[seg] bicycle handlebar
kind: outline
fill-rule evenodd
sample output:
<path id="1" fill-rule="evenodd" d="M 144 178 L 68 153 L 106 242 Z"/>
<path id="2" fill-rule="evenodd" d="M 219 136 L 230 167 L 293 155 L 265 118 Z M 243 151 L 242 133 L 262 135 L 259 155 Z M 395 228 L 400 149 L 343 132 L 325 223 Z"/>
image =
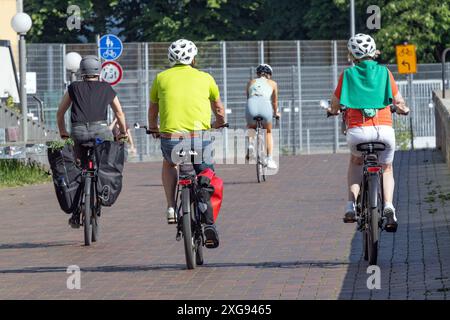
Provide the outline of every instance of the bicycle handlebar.
<path id="1" fill-rule="evenodd" d="M 397 113 L 398 109 L 394 104 L 389 105 L 391 113 Z M 334 114 L 328 111 L 327 109 L 327 118 L 329 118 L 331 116 L 336 116 L 339 114 Z M 345 111 L 347 108 L 343 106 L 341 106 L 340 110 L 343 111 Z M 401 113 L 404 115 L 408 115 L 409 113 L 409 111 L 405 113 Z"/>
<path id="2" fill-rule="evenodd" d="M 149 130 L 147 126 L 142 126 L 138 123 L 135 123 L 134 126 L 135 129 L 144 129 L 146 130 L 146 134 L 160 134 L 160 132 L 159 131 L 155 131 Z M 229 123 L 224 123 L 224 124 L 218 127 L 217 129 L 225 128 L 229 128 Z"/>

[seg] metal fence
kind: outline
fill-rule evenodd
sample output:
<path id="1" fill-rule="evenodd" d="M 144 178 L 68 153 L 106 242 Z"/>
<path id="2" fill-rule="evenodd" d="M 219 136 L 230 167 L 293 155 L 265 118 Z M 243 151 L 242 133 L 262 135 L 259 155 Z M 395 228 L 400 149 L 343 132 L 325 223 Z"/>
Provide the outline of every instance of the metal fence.
<path id="1" fill-rule="evenodd" d="M 319 100 L 328 99 L 337 83 L 339 74 L 348 66 L 346 41 L 265 41 L 237 42 L 201 42 L 197 44 L 199 50 L 198 61 L 199 68 L 210 73 L 217 80 L 227 112 L 228 121 L 232 128 L 245 128 L 246 83 L 255 75 L 255 69 L 258 64 L 263 62 L 271 64 L 274 70 L 274 79 L 279 83 L 279 106 L 283 116 L 280 122 L 281 136 L 280 149 L 283 154 L 337 151 L 345 146 L 345 138 L 340 132 L 339 119 L 327 119 L 319 105 Z M 122 56 L 118 60 L 124 70 L 124 80 L 115 87 L 129 123 L 146 121 L 150 87 L 156 74 L 168 67 L 167 58 L 167 48 L 170 43 L 125 43 Z M 29 44 L 27 49 L 28 53 L 28 71 L 37 73 L 37 96 L 44 101 L 44 120 L 48 127 L 56 127 L 56 110 L 70 78 L 65 68 L 64 57 L 67 52 L 75 51 L 82 55 L 97 54 L 96 44 Z M 409 104 L 413 106 L 412 123 L 416 136 L 434 136 L 434 110 L 428 106 L 431 101 L 431 90 L 440 88 L 439 80 L 441 73 L 440 64 L 420 64 L 413 90 L 414 98 Z M 141 158 L 158 152 L 157 146 L 141 132 L 135 131 L 135 138 Z M 409 90 L 405 76 L 397 74 L 396 65 L 389 65 L 404 96 L 408 96 Z M 410 131 L 409 121 L 399 119 L 395 121 L 400 130 Z M 29 96 L 30 111 L 37 102 Z M 450 71 L 450 62 L 446 66 Z"/>

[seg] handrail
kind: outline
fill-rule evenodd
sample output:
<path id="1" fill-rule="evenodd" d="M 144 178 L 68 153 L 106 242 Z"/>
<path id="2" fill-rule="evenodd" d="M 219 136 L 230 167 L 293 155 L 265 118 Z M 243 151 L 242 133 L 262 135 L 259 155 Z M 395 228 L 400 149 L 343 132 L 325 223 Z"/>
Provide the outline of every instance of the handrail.
<path id="1" fill-rule="evenodd" d="M 441 60 L 442 66 L 442 98 L 445 99 L 445 64 L 446 55 L 450 50 L 450 48 L 447 48 L 443 51 Z"/>

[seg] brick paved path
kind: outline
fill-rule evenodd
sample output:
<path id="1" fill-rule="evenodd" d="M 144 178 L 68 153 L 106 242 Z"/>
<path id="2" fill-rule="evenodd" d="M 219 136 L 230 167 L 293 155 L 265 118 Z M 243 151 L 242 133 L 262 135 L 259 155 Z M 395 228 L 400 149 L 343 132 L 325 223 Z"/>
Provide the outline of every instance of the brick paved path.
<path id="1" fill-rule="evenodd" d="M 90 247 L 82 246 L 82 230 L 71 230 L 67 224 L 68 217 L 59 210 L 51 185 L 0 190 L 0 299 L 35 299 L 41 298 L 72 299 L 171 299 L 175 298 L 212 299 L 445 299 L 450 295 L 449 268 L 450 256 L 449 201 L 439 200 L 450 192 L 450 174 L 439 153 L 432 151 L 417 151 L 409 153 L 397 153 L 396 162 L 397 197 L 396 202 L 400 224 L 397 235 L 382 233 L 379 263 L 381 270 L 381 290 L 367 290 L 366 262 L 361 257 L 361 236 L 355 233 L 355 225 L 342 224 L 341 217 L 346 198 L 345 179 L 348 154 L 283 157 L 279 174 L 269 178 L 265 184 L 256 184 L 254 166 L 220 166 L 217 171 L 226 181 L 225 199 L 218 225 L 221 237 L 221 248 L 205 251 L 206 264 L 193 271 L 185 270 L 183 243 L 175 241 L 175 227 L 166 225 L 164 214 L 163 190 L 160 181 L 159 163 L 131 164 L 126 168 L 125 187 L 117 204 L 104 210 L 100 242 Z M 81 290 L 68 290 L 66 267 L 77 264 L 81 269 Z"/>

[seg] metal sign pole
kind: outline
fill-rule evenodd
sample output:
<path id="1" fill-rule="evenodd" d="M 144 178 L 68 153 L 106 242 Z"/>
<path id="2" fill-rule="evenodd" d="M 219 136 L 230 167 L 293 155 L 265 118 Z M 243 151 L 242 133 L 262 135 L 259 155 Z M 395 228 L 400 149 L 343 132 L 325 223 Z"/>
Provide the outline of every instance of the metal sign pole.
<path id="1" fill-rule="evenodd" d="M 412 150 L 414 150 L 414 134 L 412 116 L 414 115 L 415 107 L 414 97 L 413 82 L 413 74 L 411 73 L 409 74 L 408 75 L 408 81 L 409 93 L 409 97 L 410 105 L 412 109 L 412 112 L 410 116 L 409 115 L 410 127 L 411 147 Z"/>

